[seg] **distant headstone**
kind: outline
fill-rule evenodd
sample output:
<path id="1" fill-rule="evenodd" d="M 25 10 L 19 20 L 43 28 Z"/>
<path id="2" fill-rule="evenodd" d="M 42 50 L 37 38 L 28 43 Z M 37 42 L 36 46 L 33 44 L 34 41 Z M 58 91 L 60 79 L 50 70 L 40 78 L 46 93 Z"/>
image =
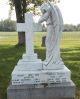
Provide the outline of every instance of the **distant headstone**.
<path id="1" fill-rule="evenodd" d="M 46 45 L 45 46 L 46 36 L 43 36 L 42 39 L 42 47 L 45 47 Z"/>

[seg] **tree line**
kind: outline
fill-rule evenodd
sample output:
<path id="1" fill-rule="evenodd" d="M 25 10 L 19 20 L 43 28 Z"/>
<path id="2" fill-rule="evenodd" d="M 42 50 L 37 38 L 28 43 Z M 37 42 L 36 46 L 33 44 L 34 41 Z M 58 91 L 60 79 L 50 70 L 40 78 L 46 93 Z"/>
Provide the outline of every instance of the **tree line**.
<path id="1" fill-rule="evenodd" d="M 16 22 L 12 20 L 6 19 L 5 20 L 1 20 L 0 23 L 0 31 L 8 31 L 9 32 L 16 31 Z"/>
<path id="2" fill-rule="evenodd" d="M 16 21 L 15 21 L 8 19 L 4 19 L 6 20 L 1 20 L 0 23 L 0 31 L 6 31 L 11 32 L 12 31 L 16 31 Z M 72 31 L 70 32 L 75 31 L 80 31 L 80 24 L 76 25 L 68 24 L 64 24 L 64 30 L 62 31 L 67 32 L 69 32 Z M 42 32 L 46 32 L 47 30 L 47 29 L 43 24 L 42 31 Z"/>
<path id="3" fill-rule="evenodd" d="M 71 24 L 64 24 L 63 32 L 68 32 L 72 31 L 70 32 L 76 31 L 80 31 L 80 24 L 75 25 Z M 42 29 L 44 32 L 48 30 L 47 29 L 43 24 L 43 28 Z"/>
<path id="4" fill-rule="evenodd" d="M 64 32 L 69 32 L 72 31 L 70 32 L 75 31 L 80 31 L 80 24 L 76 25 L 69 24 L 65 24 L 64 27 Z"/>

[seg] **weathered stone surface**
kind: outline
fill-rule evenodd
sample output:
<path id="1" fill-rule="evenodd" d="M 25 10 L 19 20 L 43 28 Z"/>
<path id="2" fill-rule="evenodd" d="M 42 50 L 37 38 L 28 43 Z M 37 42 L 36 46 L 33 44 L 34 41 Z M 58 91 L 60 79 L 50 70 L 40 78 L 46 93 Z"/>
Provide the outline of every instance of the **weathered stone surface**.
<path id="1" fill-rule="evenodd" d="M 15 86 L 10 84 L 8 88 L 7 89 L 7 99 L 74 99 L 75 97 L 75 86 L 73 82 L 72 81 L 68 83 L 51 84 L 45 85 L 33 85 L 35 84 L 29 85 L 31 84 L 25 85 L 20 85 L 22 86 L 18 85 Z"/>
<path id="2" fill-rule="evenodd" d="M 70 70 L 66 67 L 64 69 L 58 70 L 40 70 L 34 71 L 36 70 L 32 71 L 34 70 L 30 71 L 29 71 L 25 68 L 27 68 L 27 66 L 16 66 L 13 72 L 12 73 L 12 85 L 16 85 L 31 84 L 35 84 L 50 83 L 57 83 L 66 82 L 70 82 L 71 80 L 71 74 Z"/>

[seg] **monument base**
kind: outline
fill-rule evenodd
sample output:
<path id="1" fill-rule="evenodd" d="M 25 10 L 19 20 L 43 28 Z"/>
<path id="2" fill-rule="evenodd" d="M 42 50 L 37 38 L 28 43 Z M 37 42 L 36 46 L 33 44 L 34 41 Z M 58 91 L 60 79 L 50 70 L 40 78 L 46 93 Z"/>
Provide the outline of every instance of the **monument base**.
<path id="1" fill-rule="evenodd" d="M 33 85 L 35 84 L 29 85 L 11 85 L 11 83 L 7 89 L 7 99 L 74 99 L 75 97 L 75 86 L 73 82 L 71 81 L 72 82 L 63 83 L 55 84 L 41 85 Z"/>
<path id="2" fill-rule="evenodd" d="M 16 66 L 12 73 L 12 80 L 11 78 L 12 85 L 17 85 L 32 84 L 37 84 L 48 83 L 46 84 L 53 83 L 57 83 L 70 82 L 71 80 L 71 73 L 69 69 L 65 66 L 64 69 L 58 70 L 48 70 L 34 71 L 27 71 L 26 68 L 25 70 L 23 66 L 23 68 L 19 66 Z"/>

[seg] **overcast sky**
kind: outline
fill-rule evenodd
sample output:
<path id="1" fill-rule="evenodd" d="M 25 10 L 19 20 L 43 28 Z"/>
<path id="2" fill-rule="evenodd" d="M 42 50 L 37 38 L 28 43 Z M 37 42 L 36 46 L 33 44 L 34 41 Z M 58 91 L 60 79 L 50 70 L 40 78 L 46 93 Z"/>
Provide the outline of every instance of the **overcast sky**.
<path id="1" fill-rule="evenodd" d="M 62 13 L 63 17 L 64 23 L 69 24 L 80 24 L 80 0 L 59 0 L 61 1 L 58 5 Z M 9 9 L 8 0 L 0 0 L 0 20 L 3 19 L 8 18 L 8 13 Z M 15 15 L 13 12 L 13 16 L 12 19 L 15 19 Z"/>

